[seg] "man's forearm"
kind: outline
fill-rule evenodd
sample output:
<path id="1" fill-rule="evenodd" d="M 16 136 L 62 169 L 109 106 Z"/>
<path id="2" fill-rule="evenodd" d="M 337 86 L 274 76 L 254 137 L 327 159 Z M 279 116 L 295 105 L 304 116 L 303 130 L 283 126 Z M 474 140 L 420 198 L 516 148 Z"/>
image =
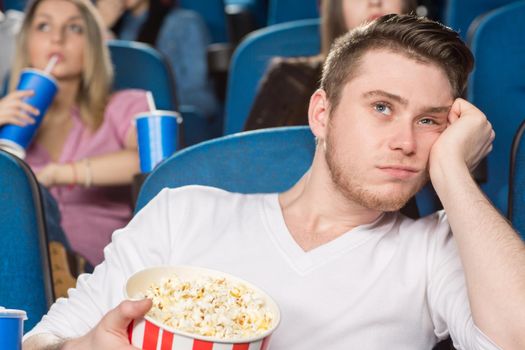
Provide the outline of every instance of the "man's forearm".
<path id="1" fill-rule="evenodd" d="M 37 334 L 30 337 L 23 342 L 22 350 L 63 350 L 66 340 L 65 340 L 54 335 L 48 334 Z"/>
<path id="2" fill-rule="evenodd" d="M 485 197 L 470 175 L 466 166 L 449 164 L 434 171 L 432 178 L 434 186 L 443 204 L 457 244 L 465 273 L 470 304 L 474 321 L 478 327 L 501 347 L 505 349 L 525 349 L 525 337 L 522 326 L 525 322 L 525 246 L 519 237 L 509 224 Z"/>

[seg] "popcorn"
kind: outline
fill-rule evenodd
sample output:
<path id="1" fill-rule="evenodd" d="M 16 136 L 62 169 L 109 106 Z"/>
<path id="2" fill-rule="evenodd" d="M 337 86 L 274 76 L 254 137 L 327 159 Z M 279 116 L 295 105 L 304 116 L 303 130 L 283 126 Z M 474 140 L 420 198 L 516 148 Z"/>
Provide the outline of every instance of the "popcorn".
<path id="1" fill-rule="evenodd" d="M 147 315 L 169 327 L 185 332 L 222 339 L 248 338 L 263 334 L 273 326 L 275 317 L 266 304 L 262 296 L 258 292 L 239 282 L 235 282 L 222 278 L 203 276 L 190 280 L 183 280 L 177 276 L 173 275 L 149 286 L 142 296 L 153 300 L 153 306 Z"/>

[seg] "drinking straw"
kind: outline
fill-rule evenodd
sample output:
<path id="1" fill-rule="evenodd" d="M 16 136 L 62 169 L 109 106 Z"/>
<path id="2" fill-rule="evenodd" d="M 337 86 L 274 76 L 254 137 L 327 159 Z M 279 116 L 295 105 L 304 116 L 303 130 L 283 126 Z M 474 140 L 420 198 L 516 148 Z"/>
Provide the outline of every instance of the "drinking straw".
<path id="1" fill-rule="evenodd" d="M 53 55 L 50 59 L 44 71 L 46 74 L 50 74 L 54 67 L 58 61 L 59 57 L 58 55 Z"/>
<path id="2" fill-rule="evenodd" d="M 153 95 L 151 91 L 147 91 L 146 95 L 147 97 L 147 101 L 149 108 L 150 111 L 152 112 L 156 110 L 156 106 L 154 100 Z"/>

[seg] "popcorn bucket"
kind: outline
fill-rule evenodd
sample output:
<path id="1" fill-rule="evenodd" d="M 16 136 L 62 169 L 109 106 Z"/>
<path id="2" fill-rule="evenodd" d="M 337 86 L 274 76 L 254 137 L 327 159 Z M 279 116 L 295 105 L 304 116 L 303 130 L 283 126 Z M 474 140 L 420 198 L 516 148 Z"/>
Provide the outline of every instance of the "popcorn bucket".
<path id="1" fill-rule="evenodd" d="M 276 303 L 263 291 L 249 283 L 239 278 L 219 271 L 189 266 L 176 266 L 172 267 L 155 267 L 143 270 L 135 274 L 128 279 L 125 289 L 126 297 L 134 300 L 153 284 L 158 283 L 164 278 L 176 275 L 181 280 L 190 280 L 200 277 L 222 278 L 235 283 L 241 283 L 261 297 L 273 317 L 271 325 L 265 332 L 251 337 L 225 339 L 210 337 L 178 330 L 165 325 L 149 316 L 133 321 L 128 328 L 129 342 L 135 347 L 145 350 L 263 350 L 269 350 L 270 338 L 280 322 L 280 312 Z"/>

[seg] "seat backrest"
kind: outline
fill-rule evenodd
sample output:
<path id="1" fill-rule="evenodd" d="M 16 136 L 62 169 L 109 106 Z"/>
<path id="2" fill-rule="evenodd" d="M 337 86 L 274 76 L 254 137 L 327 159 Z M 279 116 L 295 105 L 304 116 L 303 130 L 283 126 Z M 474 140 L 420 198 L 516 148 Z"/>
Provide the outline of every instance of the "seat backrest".
<path id="1" fill-rule="evenodd" d="M 487 12 L 515 1 L 516 0 L 447 0 L 446 2 L 444 14 L 444 23 L 448 26 L 459 32 L 463 40 L 466 40 L 469 27 L 475 18 Z"/>
<path id="2" fill-rule="evenodd" d="M 162 54 L 152 47 L 146 44 L 137 42 L 121 40 L 112 40 L 108 42 L 108 46 L 115 71 L 114 86 L 114 90 L 119 90 L 129 88 L 134 88 L 152 91 L 158 109 L 171 110 L 177 110 L 174 77 L 168 62 Z"/>
<path id="3" fill-rule="evenodd" d="M 269 0 L 268 19 L 268 25 L 272 25 L 285 22 L 306 19 L 319 18 L 319 8 L 317 0 Z"/>
<path id="4" fill-rule="evenodd" d="M 47 240 L 41 194 L 34 175 L 26 164 L 15 156 L 0 150 L 0 249 L 1 253 L 0 266 L 0 305 L 12 309 L 21 309 L 27 311 L 28 319 L 23 326 L 26 331 L 30 330 L 42 317 L 46 313 L 54 298 L 53 293 Z"/>
<path id="5" fill-rule="evenodd" d="M 268 193 L 282 191 L 290 187 L 297 181 L 309 167 L 312 161 L 315 148 L 315 140 L 308 126 L 299 126 L 257 130 L 226 136 L 201 143 L 187 148 L 176 153 L 158 166 L 148 177 L 141 188 L 136 207 L 137 212 L 165 187 L 171 188 L 195 184 L 213 186 L 234 192 L 247 193 Z"/>
<path id="6" fill-rule="evenodd" d="M 3 2 L 3 9 L 0 9 L 4 12 L 11 10 L 24 11 L 28 1 L 26 0 L 4 0 L 0 2 L 1 5 Z"/>
<path id="7" fill-rule="evenodd" d="M 227 33 L 226 24 L 225 5 L 224 0 L 180 0 L 178 5 L 182 8 L 192 10 L 199 13 L 203 18 L 207 26 L 212 37 L 212 42 L 214 43 L 227 41 Z"/>
<path id="8" fill-rule="evenodd" d="M 525 117 L 525 55 L 525 1 L 519 1 L 490 12 L 480 20 L 476 29 L 472 36 L 471 48 L 477 61 L 469 82 L 467 98 L 485 113 L 492 124 L 496 134 L 492 152 L 487 156 L 487 182 L 480 185 L 488 196 L 501 211 L 506 214 L 507 205 L 509 170 L 509 162 L 512 140 L 521 122 Z"/>
<path id="9" fill-rule="evenodd" d="M 525 240 L 525 139 L 524 135 L 525 131 L 525 120 L 524 120 L 517 131 L 513 141 L 510 168 L 508 211 L 508 216 L 514 228 L 520 233 L 521 237 Z"/>
<path id="10" fill-rule="evenodd" d="M 242 131 L 255 97 L 259 83 L 265 72 L 271 59 L 277 56 L 285 57 L 317 55 L 320 51 L 319 22 L 318 18 L 284 23 L 257 30 L 244 39 L 235 51 L 230 66 L 226 102 L 224 129 L 225 135 Z"/>

